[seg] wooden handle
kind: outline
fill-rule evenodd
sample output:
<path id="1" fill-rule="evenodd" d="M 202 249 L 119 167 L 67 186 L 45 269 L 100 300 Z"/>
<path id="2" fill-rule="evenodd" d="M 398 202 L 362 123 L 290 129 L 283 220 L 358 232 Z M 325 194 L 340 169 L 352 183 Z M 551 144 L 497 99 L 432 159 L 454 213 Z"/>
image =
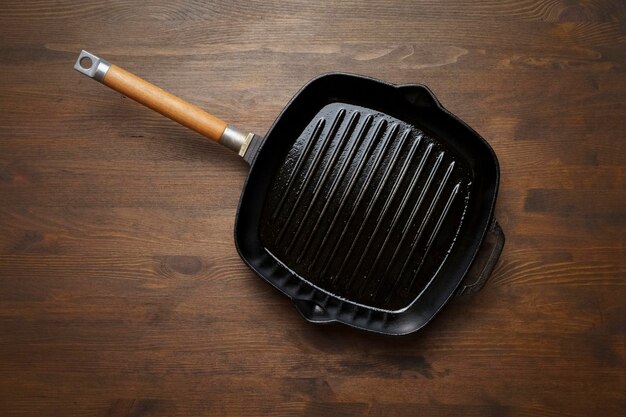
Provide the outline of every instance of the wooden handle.
<path id="1" fill-rule="evenodd" d="M 219 141 L 227 126 L 226 122 L 218 118 L 164 90 L 115 65 L 111 64 L 102 81 L 107 86 L 175 121 L 215 141 Z"/>
<path id="2" fill-rule="evenodd" d="M 241 131 L 196 106 L 189 103 L 175 96 L 121 68 L 82 49 L 74 65 L 74 69 L 83 74 L 98 81 L 169 118 L 232 150 L 245 158 L 249 146 L 256 136 L 250 132 Z"/>

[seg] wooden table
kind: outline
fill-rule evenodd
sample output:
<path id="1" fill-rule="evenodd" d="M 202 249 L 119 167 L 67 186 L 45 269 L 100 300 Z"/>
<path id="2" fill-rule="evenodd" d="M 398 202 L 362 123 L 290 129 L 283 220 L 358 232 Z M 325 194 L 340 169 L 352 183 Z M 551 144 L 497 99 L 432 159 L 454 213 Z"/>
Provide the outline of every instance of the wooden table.
<path id="1" fill-rule="evenodd" d="M 238 1 L 204 2 L 66 2 L 3 1 L 0 13 L 0 415 L 27 416 L 292 416 L 407 416 L 621 416 L 625 411 L 626 315 L 626 7 L 624 1 L 441 1 L 331 2 Z M 327 71 L 355 72 L 397 83 L 425 83 L 449 109 L 488 139 L 499 157 L 502 174 L 497 216 L 508 238 L 501 260 L 486 288 L 478 294 L 455 299 L 425 330 L 407 337 L 381 337 L 338 325 L 318 326 L 305 323 L 288 300 L 244 267 L 233 244 L 233 221 L 248 166 L 234 153 L 207 141 L 73 71 L 73 62 L 83 47 L 130 70 L 239 126 L 263 134 L 290 97 L 310 78 Z"/>

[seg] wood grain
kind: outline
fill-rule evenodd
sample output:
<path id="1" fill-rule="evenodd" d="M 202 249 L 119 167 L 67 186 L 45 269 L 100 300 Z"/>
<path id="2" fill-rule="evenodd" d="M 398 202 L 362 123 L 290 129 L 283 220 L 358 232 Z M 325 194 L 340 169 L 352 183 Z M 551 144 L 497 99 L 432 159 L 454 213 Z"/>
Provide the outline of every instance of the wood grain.
<path id="1" fill-rule="evenodd" d="M 626 405 L 626 72 L 626 3 L 622 1 L 513 0 L 288 2 L 262 1 L 49 2 L 42 1 L 4 1 L 0 7 L 0 414 L 4 416 L 408 416 L 622 416 Z M 484 291 L 454 300 L 419 334 L 401 338 L 380 337 L 336 325 L 316 326 L 306 323 L 285 298 L 255 276 L 239 259 L 232 238 L 233 219 L 248 167 L 238 156 L 76 73 L 71 67 L 81 48 L 100 55 L 241 128 L 263 134 L 293 94 L 312 77 L 331 70 L 358 73 L 397 83 L 428 84 L 443 104 L 487 138 L 499 157 L 502 177 L 496 213 L 508 239 L 502 257 Z"/>

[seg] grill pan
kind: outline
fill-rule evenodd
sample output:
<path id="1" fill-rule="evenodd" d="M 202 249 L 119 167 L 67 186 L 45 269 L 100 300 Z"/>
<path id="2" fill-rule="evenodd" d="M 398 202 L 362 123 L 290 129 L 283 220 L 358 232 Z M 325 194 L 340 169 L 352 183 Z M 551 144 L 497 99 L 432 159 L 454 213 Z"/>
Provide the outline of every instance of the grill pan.
<path id="1" fill-rule="evenodd" d="M 235 227 L 235 240 L 240 256 L 257 274 L 291 298 L 303 317 L 317 323 L 337 321 L 366 330 L 395 335 L 413 332 L 426 325 L 454 294 L 468 294 L 481 289 L 495 265 L 504 244 L 504 234 L 493 216 L 500 172 L 494 152 L 482 137 L 442 107 L 429 89 L 421 85 L 394 85 L 364 77 L 340 73 L 325 74 L 309 82 L 288 104 L 264 138 L 238 130 L 202 110 L 83 50 L 74 67 L 79 71 L 178 122 L 238 152 L 252 166 L 239 203 Z"/>

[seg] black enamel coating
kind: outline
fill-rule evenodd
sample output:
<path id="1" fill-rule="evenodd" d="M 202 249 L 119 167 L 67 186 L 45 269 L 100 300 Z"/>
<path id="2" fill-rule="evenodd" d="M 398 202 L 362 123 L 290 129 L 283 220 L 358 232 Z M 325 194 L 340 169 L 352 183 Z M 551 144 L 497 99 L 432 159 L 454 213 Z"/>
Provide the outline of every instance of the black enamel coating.
<path id="1" fill-rule="evenodd" d="M 258 274 L 293 299 L 300 312 L 309 320 L 318 322 L 339 321 L 356 327 L 388 334 L 403 334 L 417 330 L 427 323 L 454 293 L 472 265 L 492 220 L 499 175 L 497 160 L 489 145 L 475 132 L 445 110 L 425 86 L 395 86 L 367 78 L 344 74 L 328 74 L 313 80 L 296 95 L 282 113 L 254 155 L 245 155 L 253 163 L 240 203 L 235 230 L 235 238 L 240 255 Z"/>

